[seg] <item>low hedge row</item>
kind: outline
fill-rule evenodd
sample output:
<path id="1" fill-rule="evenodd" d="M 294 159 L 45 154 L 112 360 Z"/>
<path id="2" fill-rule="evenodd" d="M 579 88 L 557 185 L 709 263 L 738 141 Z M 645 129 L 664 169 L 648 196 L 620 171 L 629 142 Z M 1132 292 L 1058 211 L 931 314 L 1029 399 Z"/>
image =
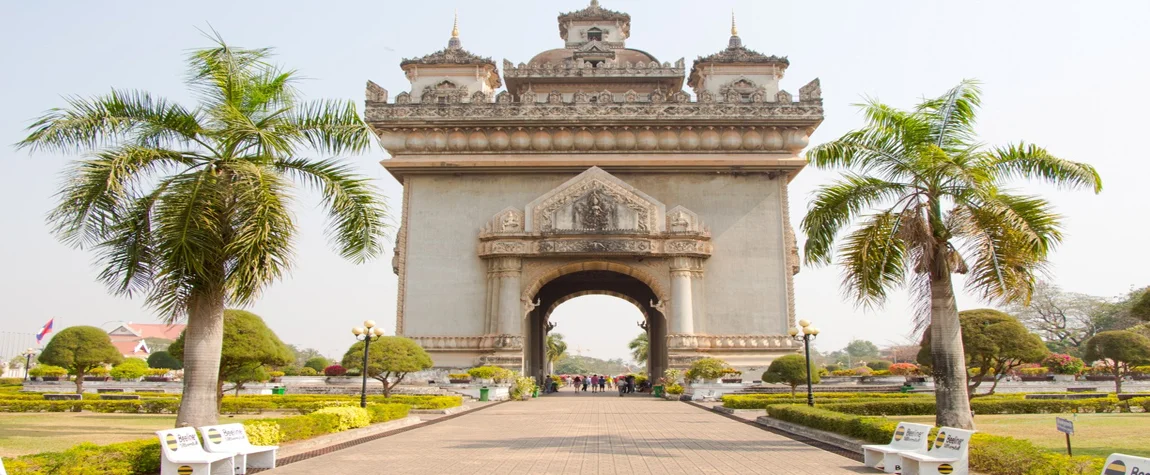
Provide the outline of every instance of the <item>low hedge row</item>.
<path id="1" fill-rule="evenodd" d="M 730 394 L 722 396 L 723 407 L 734 409 L 764 409 L 771 404 L 779 404 L 798 403 L 805 400 L 805 395 L 792 396 L 788 394 L 752 394 L 740 395 Z M 860 402 L 865 401 L 931 399 L 930 395 L 895 393 L 816 393 L 814 396 L 817 401 L 843 401 Z"/>
<path id="2" fill-rule="evenodd" d="M 1105 398 L 1097 398 L 1077 400 L 990 399 L 978 398 L 971 401 L 971 409 L 977 414 L 1027 414 L 1078 413 L 1131 412 L 1132 408 L 1138 407 L 1150 413 L 1150 397 L 1136 398 L 1126 401 L 1118 401 L 1113 395 Z M 822 404 L 823 408 L 842 413 L 867 416 L 928 415 L 935 413 L 935 400 L 908 400 L 906 401 L 887 401 L 853 402 Z"/>
<path id="3" fill-rule="evenodd" d="M 307 395 L 253 395 L 251 396 L 226 396 L 223 401 L 225 405 L 232 403 L 239 407 L 247 405 L 251 407 L 265 407 L 260 403 L 270 403 L 272 408 L 301 410 L 301 412 L 311 412 L 327 405 L 341 405 L 338 403 L 358 404 L 359 396 Z M 368 401 L 375 403 L 397 403 L 408 404 L 414 409 L 445 409 L 462 405 L 462 396 L 428 395 L 394 395 L 387 397 L 381 396 L 368 396 Z"/>
<path id="4" fill-rule="evenodd" d="M 137 413 L 160 414 L 176 413 L 179 409 L 180 399 L 148 399 L 146 400 L 118 400 L 112 401 L 90 400 L 63 401 L 27 400 L 0 400 L 0 412 L 74 412 L 87 411 L 101 413 Z"/>
<path id="5" fill-rule="evenodd" d="M 1096 474 L 1100 472 L 1105 459 L 1094 457 L 1071 457 L 1046 451 L 1027 441 L 1006 437 L 975 433 L 970 444 L 970 467 L 972 471 L 1002 475 L 1055 475 Z M 897 421 L 880 417 L 871 417 L 847 414 L 830 410 L 828 406 L 813 408 L 802 405 L 772 405 L 767 408 L 768 414 L 773 418 L 851 437 L 878 444 L 890 443 Z M 932 439 L 937 429 L 932 429 Z"/>
<path id="6" fill-rule="evenodd" d="M 4 463 L 10 475 L 144 475 L 158 473 L 160 469 L 160 446 L 158 440 L 151 439 L 112 444 L 101 446 L 89 443 L 80 444 L 61 452 L 52 452 L 23 456 L 12 459 L 5 459 Z"/>
<path id="7" fill-rule="evenodd" d="M 309 414 L 280 418 L 247 420 L 243 422 L 251 443 L 258 445 L 271 445 L 298 440 L 302 440 L 363 426 L 363 421 L 378 423 L 407 417 L 411 407 L 406 404 L 369 404 L 366 409 L 348 406 L 323 408 Z"/>

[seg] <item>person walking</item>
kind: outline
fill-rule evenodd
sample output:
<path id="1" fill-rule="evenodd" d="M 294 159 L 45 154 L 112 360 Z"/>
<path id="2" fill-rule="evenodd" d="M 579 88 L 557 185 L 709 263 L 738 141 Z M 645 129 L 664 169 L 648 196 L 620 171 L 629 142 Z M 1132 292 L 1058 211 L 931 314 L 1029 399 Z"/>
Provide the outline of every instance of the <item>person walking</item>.
<path id="1" fill-rule="evenodd" d="M 599 385 L 599 392 L 605 392 L 607 381 L 606 382 L 607 378 L 606 376 L 600 376 L 600 377 L 598 381 Z"/>
<path id="2" fill-rule="evenodd" d="M 635 379 L 634 375 L 627 375 L 626 379 L 627 391 L 625 392 L 631 393 L 635 393 Z"/>
<path id="3" fill-rule="evenodd" d="M 590 379 L 591 392 L 593 393 L 596 392 L 597 388 L 597 384 L 599 376 L 597 374 L 593 374 Z"/>
<path id="4" fill-rule="evenodd" d="M 587 393 L 587 389 L 589 384 L 589 377 L 584 376 L 582 383 L 582 391 Z"/>
<path id="5" fill-rule="evenodd" d="M 572 381 L 573 381 L 573 387 L 576 392 L 578 392 L 579 391 L 582 380 L 581 381 L 581 376 L 575 376 Z"/>

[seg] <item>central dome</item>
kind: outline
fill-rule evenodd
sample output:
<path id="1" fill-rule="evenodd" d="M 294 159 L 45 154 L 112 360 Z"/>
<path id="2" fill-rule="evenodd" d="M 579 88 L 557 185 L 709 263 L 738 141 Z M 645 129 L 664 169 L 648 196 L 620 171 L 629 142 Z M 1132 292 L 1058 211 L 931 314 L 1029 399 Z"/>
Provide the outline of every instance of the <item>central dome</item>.
<path id="1" fill-rule="evenodd" d="M 567 48 L 557 48 L 542 52 L 534 56 L 528 63 L 533 66 L 537 66 L 549 63 L 554 64 L 563 64 L 565 61 L 574 59 L 574 54 L 576 50 Z M 657 59 L 649 53 L 640 50 L 627 48 L 615 49 L 615 62 L 620 64 L 631 63 L 633 64 L 641 62 L 646 63 L 654 62 L 658 63 Z"/>

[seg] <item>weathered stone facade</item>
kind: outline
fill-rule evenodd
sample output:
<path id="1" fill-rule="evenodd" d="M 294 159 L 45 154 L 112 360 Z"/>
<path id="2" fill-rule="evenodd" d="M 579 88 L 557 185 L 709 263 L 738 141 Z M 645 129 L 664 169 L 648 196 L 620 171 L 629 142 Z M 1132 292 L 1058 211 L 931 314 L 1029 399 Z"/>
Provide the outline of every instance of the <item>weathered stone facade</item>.
<path id="1" fill-rule="evenodd" d="M 366 116 L 392 157 L 382 163 L 404 186 L 403 216 L 393 265 L 399 277 L 397 332 L 413 338 L 430 351 L 438 367 L 462 367 L 487 362 L 518 368 L 539 376 L 544 371 L 542 349 L 553 308 L 575 296 L 596 293 L 621 297 L 642 310 L 652 339 L 652 373 L 712 353 L 743 369 L 762 369 L 772 358 L 798 348 L 785 334 L 794 321 L 792 276 L 797 270 L 796 242 L 786 211 L 788 181 L 806 164 L 798 155 L 823 117 L 818 79 L 801 88 L 797 100 L 778 86 L 789 60 L 744 49 L 734 31 L 727 50 L 696 60 L 689 75 L 694 95 L 682 90 L 687 75 L 684 60 L 662 64 L 648 53 L 624 47 L 631 30 L 629 15 L 592 6 L 559 17 L 564 48 L 549 50 L 517 66 L 505 60 L 502 81 L 492 61 L 463 50 L 456 30 L 446 50 L 403 62 L 413 89 L 394 96 L 369 81 Z"/>

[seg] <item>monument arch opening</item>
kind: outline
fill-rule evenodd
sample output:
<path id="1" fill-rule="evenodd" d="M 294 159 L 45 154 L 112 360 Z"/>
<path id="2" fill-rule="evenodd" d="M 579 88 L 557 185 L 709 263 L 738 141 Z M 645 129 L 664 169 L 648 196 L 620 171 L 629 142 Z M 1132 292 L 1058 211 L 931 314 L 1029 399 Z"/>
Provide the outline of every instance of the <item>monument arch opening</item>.
<path id="1" fill-rule="evenodd" d="M 604 262 L 589 262 L 566 266 L 574 269 L 550 279 L 531 292 L 531 308 L 524 319 L 525 336 L 524 367 L 527 374 L 542 378 L 548 370 L 545 349 L 547 334 L 555 329 L 555 323 L 551 319 L 556 308 L 568 300 L 585 295 L 607 295 L 619 298 L 633 305 L 643 318 L 642 327 L 651 342 L 646 367 L 650 375 L 657 377 L 668 367 L 668 355 L 666 350 L 667 320 L 663 312 L 665 308 L 659 295 L 649 284 L 634 276 L 635 270 L 619 264 L 608 265 Z"/>

